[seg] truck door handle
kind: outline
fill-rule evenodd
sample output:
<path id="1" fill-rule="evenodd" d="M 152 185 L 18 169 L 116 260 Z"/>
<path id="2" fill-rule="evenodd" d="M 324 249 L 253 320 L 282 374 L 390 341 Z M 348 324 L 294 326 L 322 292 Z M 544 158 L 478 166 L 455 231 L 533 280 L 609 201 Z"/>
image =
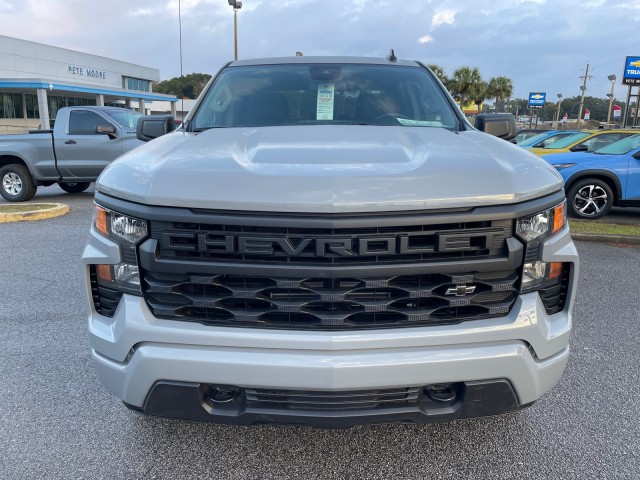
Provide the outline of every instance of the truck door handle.
<path id="1" fill-rule="evenodd" d="M 67 144 L 74 144 L 78 143 L 74 140 L 68 140 L 63 143 Z"/>

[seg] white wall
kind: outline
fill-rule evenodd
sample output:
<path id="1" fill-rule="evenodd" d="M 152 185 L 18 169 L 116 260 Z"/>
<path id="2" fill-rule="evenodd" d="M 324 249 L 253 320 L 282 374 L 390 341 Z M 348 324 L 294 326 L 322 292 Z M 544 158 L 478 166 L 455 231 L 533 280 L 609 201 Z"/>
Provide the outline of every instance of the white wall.
<path id="1" fill-rule="evenodd" d="M 138 78 L 155 81 L 160 81 L 159 70 L 103 57 L 28 41 L 0 35 L 0 79 L 41 78 L 50 81 L 70 82 L 90 85 L 95 87 L 122 88 L 122 76 Z M 97 76 L 88 75 L 91 71 L 98 72 Z M 103 72 L 104 78 L 100 77 Z"/>

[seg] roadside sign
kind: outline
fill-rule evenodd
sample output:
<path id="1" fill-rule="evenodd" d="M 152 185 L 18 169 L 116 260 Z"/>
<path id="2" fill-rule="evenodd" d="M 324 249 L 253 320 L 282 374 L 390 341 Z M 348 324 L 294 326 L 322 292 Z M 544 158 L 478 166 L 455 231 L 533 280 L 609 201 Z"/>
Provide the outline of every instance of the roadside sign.
<path id="1" fill-rule="evenodd" d="M 566 112 L 562 118 L 562 123 L 567 123 L 568 119 L 568 113 L 567 114 Z"/>
<path id="2" fill-rule="evenodd" d="M 623 84 L 630 85 L 640 85 L 640 56 L 627 56 L 626 58 L 623 76 Z"/>
<path id="3" fill-rule="evenodd" d="M 586 109 L 585 108 L 584 119 L 585 121 L 590 120 L 590 110 Z"/>
<path id="4" fill-rule="evenodd" d="M 534 108 L 541 109 L 545 106 L 546 92 L 531 92 L 529 95 L 528 104 L 528 108 Z"/>
<path id="5" fill-rule="evenodd" d="M 613 117 L 614 119 L 622 117 L 621 116 L 622 110 L 620 106 L 614 104 L 613 107 Z"/>

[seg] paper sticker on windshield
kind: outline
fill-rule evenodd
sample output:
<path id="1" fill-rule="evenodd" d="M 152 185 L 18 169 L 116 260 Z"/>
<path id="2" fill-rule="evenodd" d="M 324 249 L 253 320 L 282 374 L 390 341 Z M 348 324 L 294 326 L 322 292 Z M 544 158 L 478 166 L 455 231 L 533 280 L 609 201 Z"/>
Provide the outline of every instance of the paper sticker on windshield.
<path id="1" fill-rule="evenodd" d="M 438 121 L 430 121 L 414 120 L 402 118 L 396 118 L 399 123 L 405 126 L 432 126 L 439 127 L 443 126 L 442 122 Z"/>
<path id="2" fill-rule="evenodd" d="M 319 84 L 317 96 L 317 107 L 316 120 L 333 120 L 334 102 L 334 97 L 335 85 L 331 83 L 327 83 L 323 84 Z"/>

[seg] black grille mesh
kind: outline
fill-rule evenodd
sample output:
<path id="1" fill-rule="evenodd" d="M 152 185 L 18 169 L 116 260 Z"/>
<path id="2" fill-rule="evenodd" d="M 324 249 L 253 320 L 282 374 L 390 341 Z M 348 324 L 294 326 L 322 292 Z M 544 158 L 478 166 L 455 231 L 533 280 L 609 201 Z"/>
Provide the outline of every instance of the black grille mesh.
<path id="1" fill-rule="evenodd" d="M 517 273 L 513 272 L 476 273 L 447 275 L 441 274 L 411 275 L 382 278 L 346 278 L 332 279 L 310 278 L 274 278 L 225 275 L 153 274 L 148 272 L 144 274 L 143 290 L 145 299 L 155 316 L 166 319 L 193 321 L 211 325 L 289 329 L 342 329 L 404 327 L 458 323 L 464 321 L 504 316 L 509 312 L 516 298 Z"/>
<path id="2" fill-rule="evenodd" d="M 247 404 L 257 408 L 268 408 L 298 410 L 337 411 L 388 408 L 410 407 L 418 404 L 421 387 L 407 387 L 405 388 L 395 388 L 371 390 L 343 391 L 313 391 L 269 389 L 245 389 Z"/>
<path id="3" fill-rule="evenodd" d="M 95 265 L 90 265 L 90 281 L 92 297 L 95 310 L 100 314 L 109 317 L 113 317 L 118 304 L 124 292 L 118 290 L 112 289 L 98 284 Z"/>
<path id="4" fill-rule="evenodd" d="M 563 310 L 565 306 L 569 288 L 570 270 L 570 264 L 565 263 L 563 267 L 561 282 L 553 286 L 545 288 L 539 290 L 539 294 L 545 308 L 546 313 L 550 315 L 559 312 Z"/>

